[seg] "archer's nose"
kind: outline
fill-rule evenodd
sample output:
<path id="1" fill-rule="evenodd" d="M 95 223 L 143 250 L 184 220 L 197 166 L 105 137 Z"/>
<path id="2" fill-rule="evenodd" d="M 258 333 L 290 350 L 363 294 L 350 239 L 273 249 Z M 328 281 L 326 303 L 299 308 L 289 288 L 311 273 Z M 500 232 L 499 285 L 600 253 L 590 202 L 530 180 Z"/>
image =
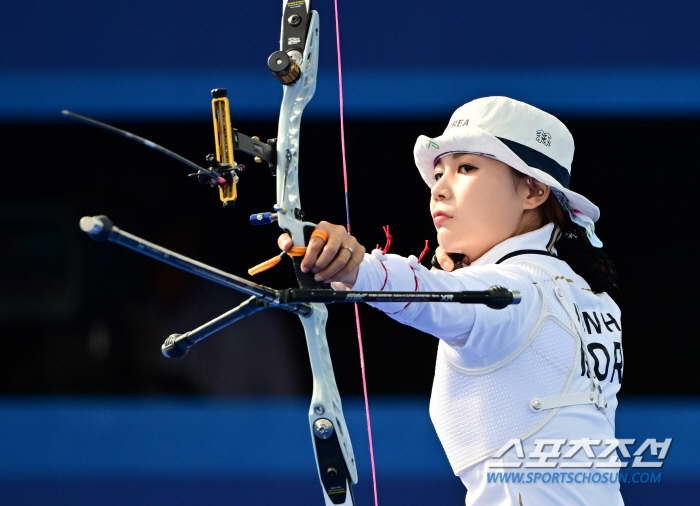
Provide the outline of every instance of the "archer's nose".
<path id="1" fill-rule="evenodd" d="M 431 190 L 431 195 L 434 200 L 439 201 L 449 198 L 450 193 L 450 189 L 449 185 L 446 180 L 444 174 L 436 183 Z"/>

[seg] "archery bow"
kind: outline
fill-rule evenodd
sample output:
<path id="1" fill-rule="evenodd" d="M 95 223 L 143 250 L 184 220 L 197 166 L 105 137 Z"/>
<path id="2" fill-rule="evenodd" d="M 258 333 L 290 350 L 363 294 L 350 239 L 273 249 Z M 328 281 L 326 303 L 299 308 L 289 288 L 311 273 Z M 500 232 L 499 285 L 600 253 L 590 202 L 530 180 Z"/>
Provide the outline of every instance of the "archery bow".
<path id="1" fill-rule="evenodd" d="M 269 57 L 268 66 L 277 79 L 284 85 L 277 137 L 264 144 L 254 137 L 247 137 L 231 127 L 229 108 L 226 89 L 214 89 L 212 106 L 216 143 L 216 157 L 206 157 L 211 169 L 204 169 L 149 141 L 106 124 L 65 111 L 65 114 L 128 137 L 176 158 L 197 170 L 200 181 L 218 187 L 223 207 L 234 207 L 237 196 L 236 185 L 239 171 L 244 169 L 234 162 L 234 150 L 240 150 L 256 156 L 256 162 L 266 161 L 277 176 L 277 200 L 274 211 L 251 216 L 251 223 L 258 225 L 278 221 L 280 227 L 289 234 L 296 248 L 306 248 L 305 232 L 315 228 L 315 224 L 303 221 L 298 180 L 299 136 L 302 112 L 315 92 L 318 66 L 319 36 L 319 15 L 311 9 L 311 0 L 284 0 L 280 48 Z M 283 296 L 270 290 L 155 245 L 114 227 L 108 218 L 102 216 L 82 218 L 80 227 L 97 240 L 110 240 L 162 261 L 251 295 L 250 299 L 227 313 L 195 330 L 182 335 L 174 334 L 163 344 L 163 354 L 173 358 L 184 356 L 188 348 L 210 334 L 243 317 L 273 305 L 299 314 L 305 332 L 313 377 L 313 392 L 308 416 L 319 476 L 324 490 L 324 501 L 327 506 L 354 504 L 351 485 L 358 482 L 357 468 L 334 375 L 325 331 L 328 312 L 323 303 L 306 304 L 291 300 L 292 293 Z M 310 295 L 325 297 L 325 303 L 334 301 L 327 287 L 316 282 L 300 269 L 301 257 L 292 257 L 299 285 Z M 365 300 L 357 295 L 348 294 L 348 301 L 359 302 Z M 372 295 L 385 299 L 385 294 L 363 294 L 365 298 Z M 290 304 L 283 302 L 281 298 L 290 298 Z M 415 295 L 407 293 L 407 297 L 415 299 Z M 436 294 L 436 301 L 445 295 Z"/>
<path id="2" fill-rule="evenodd" d="M 328 312 L 324 303 L 381 301 L 482 303 L 496 309 L 519 303 L 520 293 L 499 287 L 480 292 L 334 292 L 301 271 L 301 256 L 291 256 L 301 289 L 277 290 L 254 283 L 180 255 L 118 229 L 104 216 L 82 218 L 80 226 L 96 240 L 109 240 L 179 268 L 251 295 L 250 299 L 230 311 L 190 332 L 170 336 L 162 346 L 163 355 L 172 358 L 183 357 L 189 347 L 218 330 L 244 317 L 268 307 L 279 307 L 299 315 L 305 331 L 313 377 L 313 391 L 308 417 L 319 477 L 323 488 L 325 505 L 355 505 L 351 487 L 358 479 L 356 464 L 333 371 L 325 330 Z M 269 57 L 268 66 L 277 79 L 284 85 L 277 137 L 264 143 L 255 137 L 247 137 L 231 127 L 228 100 L 224 89 L 214 89 L 212 105 L 216 143 L 216 156 L 207 157 L 210 168 L 204 169 L 160 146 L 117 128 L 65 111 L 69 115 L 126 136 L 175 158 L 198 170 L 194 175 L 202 182 L 218 187 L 224 207 L 233 207 L 237 196 L 235 183 L 244 167 L 235 163 L 233 154 L 236 149 L 256 156 L 256 161 L 266 161 L 277 176 L 277 201 L 272 212 L 250 216 L 252 224 L 264 224 L 278 221 L 280 227 L 289 234 L 296 248 L 306 248 L 305 232 L 313 231 L 315 224 L 303 221 L 298 178 L 299 138 L 301 115 L 315 91 L 318 66 L 319 36 L 318 12 L 311 10 L 311 0 L 284 0 L 280 48 Z M 341 80 L 341 119 L 342 115 L 342 84 Z"/>
<path id="3" fill-rule="evenodd" d="M 299 138 L 301 114 L 315 92 L 319 52 L 319 17 L 317 12 L 311 10 L 311 0 L 284 0 L 280 49 L 269 57 L 268 64 L 272 72 L 284 86 L 276 146 L 277 150 L 277 214 L 280 228 L 288 232 L 295 247 L 305 247 L 304 227 L 316 228 L 314 224 L 303 222 L 298 178 Z M 324 491 L 325 505 L 353 504 L 352 487 L 358 480 L 356 462 L 342 409 L 342 405 L 335 379 L 326 334 L 327 309 L 324 304 L 315 303 L 311 317 L 300 317 L 305 332 L 313 377 L 313 389 L 309 415 L 309 422 L 319 475 Z M 317 286 L 312 277 L 301 272 L 301 257 L 292 257 L 300 286 Z"/>

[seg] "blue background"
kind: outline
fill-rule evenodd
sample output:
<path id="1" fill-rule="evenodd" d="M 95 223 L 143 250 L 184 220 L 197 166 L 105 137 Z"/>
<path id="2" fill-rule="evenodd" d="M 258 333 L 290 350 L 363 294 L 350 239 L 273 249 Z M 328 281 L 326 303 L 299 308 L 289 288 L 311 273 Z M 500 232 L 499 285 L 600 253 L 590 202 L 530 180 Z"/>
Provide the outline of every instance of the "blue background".
<path id="1" fill-rule="evenodd" d="M 0 451 L 1 504 L 171 504 L 280 504 L 322 504 L 306 416 L 308 401 L 300 399 L 272 400 L 267 398 L 215 399 L 140 398 L 122 399 L 87 398 L 30 400 L 6 398 L 0 405 Z M 427 414 L 428 398 L 377 398 L 370 401 L 379 501 L 381 505 L 461 504 L 465 491 L 458 478 L 454 477 Z M 663 500 L 673 505 L 690 497 L 698 480 L 697 455 L 700 450 L 696 432 L 700 409 L 696 402 L 679 399 L 626 399 L 617 410 L 617 437 L 638 439 L 629 449 L 634 452 L 648 438 L 674 440 L 661 469 L 626 469 L 630 475 L 635 471 L 662 472 L 661 483 L 622 485 L 626 504 L 657 504 Z M 352 397 L 345 400 L 344 409 L 361 477 L 355 489 L 357 504 L 373 504 L 371 470 L 363 401 Z M 647 449 L 643 461 L 655 462 Z"/>
<path id="2" fill-rule="evenodd" d="M 428 3 L 411 1 L 385 0 L 378 2 L 340 2 L 340 28 L 347 116 L 351 118 L 446 116 L 469 97 L 500 94 L 523 100 L 556 114 L 585 117 L 620 116 L 693 116 L 700 113 L 700 40 L 697 36 L 698 6 L 694 1 L 511 2 L 504 0 L 465 3 L 455 0 Z M 267 56 L 278 48 L 281 1 L 263 0 L 252 3 L 229 1 L 192 2 L 156 0 L 111 2 L 53 1 L 5 2 L 0 27 L 0 121 L 57 121 L 61 108 L 105 118 L 156 121 L 164 119 L 207 120 L 208 91 L 215 86 L 229 88 L 234 117 L 260 119 L 277 117 L 280 89 L 266 67 Z M 313 3 L 321 18 L 321 69 L 317 94 L 304 115 L 309 118 L 328 118 L 338 115 L 335 35 L 332 3 L 326 0 Z"/>

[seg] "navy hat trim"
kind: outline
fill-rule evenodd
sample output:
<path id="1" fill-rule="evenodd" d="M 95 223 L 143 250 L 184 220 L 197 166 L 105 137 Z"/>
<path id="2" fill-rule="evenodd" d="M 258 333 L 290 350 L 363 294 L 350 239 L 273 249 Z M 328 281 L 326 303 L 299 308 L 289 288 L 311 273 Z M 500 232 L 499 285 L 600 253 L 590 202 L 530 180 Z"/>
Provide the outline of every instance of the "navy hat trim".
<path id="1" fill-rule="evenodd" d="M 535 168 L 539 169 L 556 179 L 564 188 L 569 189 L 570 175 L 568 170 L 551 158 L 534 149 L 520 143 L 503 138 L 496 137 L 502 142 L 521 159 L 529 166 Z"/>

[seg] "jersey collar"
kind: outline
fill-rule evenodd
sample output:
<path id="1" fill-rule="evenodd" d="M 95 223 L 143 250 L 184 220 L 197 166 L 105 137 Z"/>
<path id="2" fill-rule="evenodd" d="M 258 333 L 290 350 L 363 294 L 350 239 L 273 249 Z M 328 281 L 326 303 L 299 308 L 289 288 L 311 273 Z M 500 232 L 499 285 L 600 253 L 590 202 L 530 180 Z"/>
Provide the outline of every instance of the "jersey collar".
<path id="1" fill-rule="evenodd" d="M 518 251 L 527 250 L 527 252 L 540 252 L 543 254 L 548 254 L 556 255 L 556 250 L 554 246 L 561 233 L 559 228 L 552 223 L 550 223 L 536 230 L 510 238 L 498 244 L 477 259 L 471 262 L 470 266 L 477 266 L 497 263 L 506 256 L 511 253 Z"/>

